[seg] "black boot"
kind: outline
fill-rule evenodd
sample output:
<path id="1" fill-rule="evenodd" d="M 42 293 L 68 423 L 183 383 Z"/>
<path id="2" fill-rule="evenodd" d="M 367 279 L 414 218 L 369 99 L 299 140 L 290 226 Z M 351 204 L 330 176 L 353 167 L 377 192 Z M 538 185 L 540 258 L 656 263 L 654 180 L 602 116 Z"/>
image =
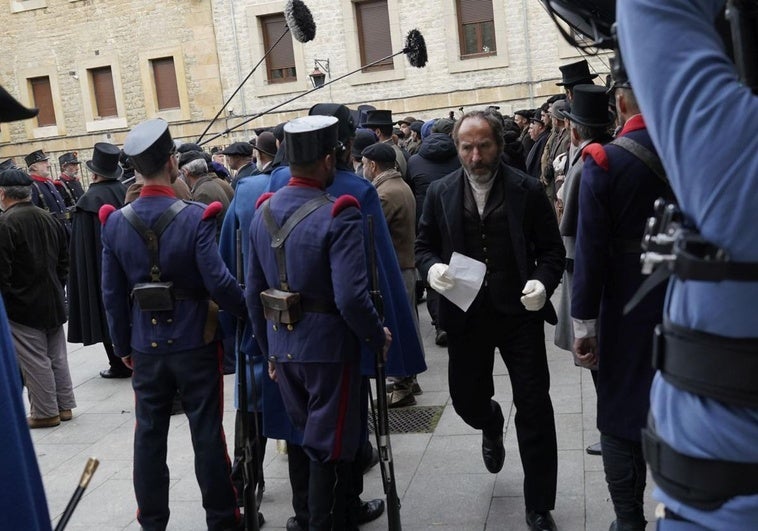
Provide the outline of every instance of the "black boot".
<path id="1" fill-rule="evenodd" d="M 333 531 L 335 522 L 333 516 L 335 509 L 336 493 L 338 480 L 336 463 L 332 462 L 322 463 L 311 460 L 308 496 L 309 522 L 309 531 Z"/>
<path id="2" fill-rule="evenodd" d="M 295 514 L 293 518 L 298 526 L 306 531 L 308 528 L 309 516 L 308 503 L 310 464 L 310 460 L 301 446 L 288 443 L 287 448 L 288 458 L 289 476 L 292 493 L 292 504 Z"/>

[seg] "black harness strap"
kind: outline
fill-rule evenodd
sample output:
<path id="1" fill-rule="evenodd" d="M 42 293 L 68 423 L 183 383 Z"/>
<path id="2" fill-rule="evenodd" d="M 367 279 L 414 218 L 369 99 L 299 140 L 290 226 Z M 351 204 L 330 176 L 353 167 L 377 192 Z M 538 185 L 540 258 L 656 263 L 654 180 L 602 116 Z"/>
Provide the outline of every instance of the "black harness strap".
<path id="1" fill-rule="evenodd" d="M 665 170 L 658 155 L 638 142 L 626 136 L 621 136 L 613 140 L 610 144 L 620 147 L 630 153 L 642 162 L 661 180 L 668 186 L 670 186 Z"/>
<path id="2" fill-rule="evenodd" d="M 159 239 L 161 235 L 167 227 L 174 219 L 187 205 L 184 201 L 178 200 L 169 206 L 167 210 L 163 212 L 155 223 L 152 228 L 148 227 L 133 209 L 131 204 L 125 206 L 121 210 L 124 217 L 140 235 L 146 243 L 150 254 L 151 268 L 150 273 L 152 282 L 160 282 L 159 253 Z"/>
<path id="3" fill-rule="evenodd" d="M 281 228 L 275 221 L 271 212 L 269 203 L 270 199 L 266 200 L 262 206 L 264 222 L 272 240 L 271 247 L 275 250 L 280 286 L 283 291 L 289 291 L 287 276 L 284 243 L 294 228 L 303 220 L 322 206 L 330 202 L 329 196 L 324 194 L 310 200 L 299 207 L 286 221 Z"/>

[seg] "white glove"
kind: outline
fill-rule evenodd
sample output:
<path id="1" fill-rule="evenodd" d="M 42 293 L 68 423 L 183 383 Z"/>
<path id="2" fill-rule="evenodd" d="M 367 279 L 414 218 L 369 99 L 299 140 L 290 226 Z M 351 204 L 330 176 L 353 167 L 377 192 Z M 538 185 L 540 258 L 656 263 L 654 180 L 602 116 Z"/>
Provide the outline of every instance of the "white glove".
<path id="1" fill-rule="evenodd" d="M 529 311 L 539 311 L 545 305 L 546 299 L 546 290 L 544 285 L 538 280 L 528 280 L 522 291 L 523 296 L 520 300 L 524 306 Z"/>
<path id="2" fill-rule="evenodd" d="M 556 157 L 553 162 L 553 168 L 556 174 L 563 174 L 567 157 L 567 153 L 564 152 Z"/>
<path id="3" fill-rule="evenodd" d="M 445 292 L 453 287 L 455 283 L 453 279 L 449 278 L 446 274 L 448 269 L 448 265 L 443 263 L 436 263 L 431 266 L 428 272 L 427 281 L 430 287 L 439 293 Z"/>

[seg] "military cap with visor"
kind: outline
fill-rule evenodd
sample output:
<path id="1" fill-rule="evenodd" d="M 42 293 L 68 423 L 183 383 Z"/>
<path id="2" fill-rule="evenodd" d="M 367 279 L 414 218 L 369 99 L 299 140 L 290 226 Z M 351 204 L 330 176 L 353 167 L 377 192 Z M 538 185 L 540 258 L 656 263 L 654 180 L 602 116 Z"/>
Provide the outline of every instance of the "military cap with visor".
<path id="1" fill-rule="evenodd" d="M 339 146 L 338 134 L 339 120 L 333 116 L 314 115 L 293 119 L 284 126 L 286 153 L 290 164 L 297 165 L 309 164 L 318 160 Z"/>
<path id="2" fill-rule="evenodd" d="M 152 175 L 161 169 L 175 150 L 174 143 L 165 120 L 158 118 L 145 121 L 139 124 L 128 133 L 123 148 L 124 152 L 129 158 L 131 164 L 141 175 Z"/>

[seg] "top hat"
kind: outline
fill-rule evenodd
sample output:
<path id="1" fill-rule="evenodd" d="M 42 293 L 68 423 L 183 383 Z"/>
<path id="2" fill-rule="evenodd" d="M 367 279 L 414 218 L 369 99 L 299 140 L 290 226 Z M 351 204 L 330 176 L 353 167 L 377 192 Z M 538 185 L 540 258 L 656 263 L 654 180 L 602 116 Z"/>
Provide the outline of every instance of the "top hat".
<path id="1" fill-rule="evenodd" d="M 27 186 L 31 185 L 33 181 L 25 171 L 17 168 L 13 168 L 0 171 L 0 186 L 4 187 L 9 186 Z"/>
<path id="2" fill-rule="evenodd" d="M 112 144 L 103 142 L 98 142 L 94 146 L 92 159 L 85 163 L 88 169 L 95 174 L 107 179 L 115 180 L 122 176 L 123 170 L 119 163 L 121 151 L 118 147 Z"/>
<path id="3" fill-rule="evenodd" d="M 562 81 L 555 84 L 559 86 L 565 86 L 570 88 L 575 85 L 582 84 L 588 84 L 599 75 L 589 73 L 589 66 L 586 60 L 582 60 L 580 61 L 560 66 L 559 68 L 562 74 Z"/>
<path id="4" fill-rule="evenodd" d="M 81 164 L 77 157 L 78 154 L 75 152 L 68 152 L 58 157 L 59 165 L 62 169 L 64 165 L 71 164 Z"/>
<path id="5" fill-rule="evenodd" d="M 150 176 L 157 172 L 166 162 L 175 149 L 173 141 L 166 121 L 159 118 L 145 121 L 137 125 L 127 134 L 123 148 L 133 167 L 144 176 Z"/>
<path id="6" fill-rule="evenodd" d="M 44 152 L 43 150 L 36 150 L 24 157 L 24 159 L 27 166 L 28 167 L 37 162 L 44 161 L 48 160 L 49 158 Z"/>
<path id="7" fill-rule="evenodd" d="M 352 115 L 347 107 L 341 104 L 327 103 L 320 103 L 313 106 L 309 111 L 309 115 L 318 115 L 335 117 L 339 120 L 338 135 L 339 140 L 345 142 L 355 136 L 355 123 Z"/>
<path id="8" fill-rule="evenodd" d="M 269 131 L 265 131 L 260 133 L 257 137 L 255 141 L 254 148 L 260 152 L 272 157 L 275 157 L 277 152 L 276 139 L 274 135 Z"/>
<path id="9" fill-rule="evenodd" d="M 364 127 L 374 127 L 391 126 L 395 123 L 392 120 L 392 114 L 391 110 L 371 110 L 367 112 L 366 117 L 363 123 Z"/>
<path id="10" fill-rule="evenodd" d="M 593 85 L 578 85 L 574 87 L 574 96 L 570 112 L 564 112 L 565 117 L 574 122 L 585 126 L 594 127 L 604 127 L 609 125 L 613 120 L 613 116 L 608 110 L 608 96 L 604 87 Z"/>
<path id="11" fill-rule="evenodd" d="M 21 104 L 9 93 L 4 88 L 0 86 L 0 122 L 4 123 L 27 119 L 31 118 L 37 115 L 39 111 L 35 108 L 26 108 Z"/>
<path id="12" fill-rule="evenodd" d="M 318 160 L 339 145 L 338 135 L 339 121 L 335 116 L 313 115 L 294 119 L 284 126 L 286 154 L 290 164 L 297 165 L 309 164 Z"/>
<path id="13" fill-rule="evenodd" d="M 249 142 L 234 142 L 226 148 L 219 153 L 226 155 L 241 156 L 251 156 L 253 147 Z"/>

